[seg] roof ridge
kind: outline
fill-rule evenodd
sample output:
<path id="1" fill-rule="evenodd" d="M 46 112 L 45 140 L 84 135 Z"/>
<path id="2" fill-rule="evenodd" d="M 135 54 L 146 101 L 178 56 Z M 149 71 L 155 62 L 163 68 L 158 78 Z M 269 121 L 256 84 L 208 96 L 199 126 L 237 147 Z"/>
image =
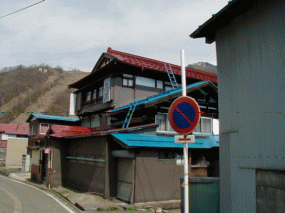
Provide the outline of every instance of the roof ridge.
<path id="1" fill-rule="evenodd" d="M 111 54 L 112 52 L 116 53 L 116 52 L 120 54 L 132 56 L 144 59 L 148 61 L 162 63 L 169 65 L 174 66 L 177 68 L 181 68 L 181 66 L 179 65 L 174 64 L 158 60 L 145 57 L 137 55 L 132 54 L 119 51 L 115 50 L 113 50 L 110 46 L 107 50 L 107 53 Z M 191 68 L 190 68 L 186 66 L 185 69 L 188 72 L 194 71 L 195 72 L 200 72 L 204 74 L 208 74 L 210 75 L 217 76 L 217 74 L 215 74 L 204 71 Z"/>

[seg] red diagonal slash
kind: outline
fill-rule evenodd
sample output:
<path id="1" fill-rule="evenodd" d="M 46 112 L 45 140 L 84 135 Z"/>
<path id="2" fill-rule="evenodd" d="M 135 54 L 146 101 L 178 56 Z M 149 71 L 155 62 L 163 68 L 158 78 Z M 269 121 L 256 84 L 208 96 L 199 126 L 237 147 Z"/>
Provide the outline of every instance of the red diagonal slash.
<path id="1" fill-rule="evenodd" d="M 181 110 L 177 107 L 174 108 L 188 121 L 192 126 L 193 123 Z"/>

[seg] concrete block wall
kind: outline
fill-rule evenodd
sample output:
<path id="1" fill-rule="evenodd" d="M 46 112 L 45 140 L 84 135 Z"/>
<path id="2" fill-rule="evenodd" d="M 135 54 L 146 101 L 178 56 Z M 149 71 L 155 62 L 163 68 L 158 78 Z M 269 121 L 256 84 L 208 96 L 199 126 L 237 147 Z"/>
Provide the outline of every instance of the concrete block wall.
<path id="1" fill-rule="evenodd" d="M 257 208 L 257 212 L 285 212 L 285 171 L 267 170 L 256 170 L 256 194 Z"/>

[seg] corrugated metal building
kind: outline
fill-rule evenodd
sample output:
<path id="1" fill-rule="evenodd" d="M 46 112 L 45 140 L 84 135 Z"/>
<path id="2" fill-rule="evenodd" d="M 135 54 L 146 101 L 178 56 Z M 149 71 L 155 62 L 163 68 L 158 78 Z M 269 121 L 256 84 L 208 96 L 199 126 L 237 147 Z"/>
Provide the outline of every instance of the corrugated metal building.
<path id="1" fill-rule="evenodd" d="M 218 66 L 219 94 L 219 107 L 221 126 L 220 160 L 221 206 L 221 212 L 285 212 L 285 190 L 284 183 L 285 179 L 284 124 L 284 75 L 285 71 L 284 64 L 285 52 L 284 44 L 285 33 L 284 28 L 285 12 L 285 0 L 254 0 L 250 1 L 240 0 L 233 0 L 225 7 L 190 35 L 194 38 L 205 37 L 207 43 L 216 42 Z"/>

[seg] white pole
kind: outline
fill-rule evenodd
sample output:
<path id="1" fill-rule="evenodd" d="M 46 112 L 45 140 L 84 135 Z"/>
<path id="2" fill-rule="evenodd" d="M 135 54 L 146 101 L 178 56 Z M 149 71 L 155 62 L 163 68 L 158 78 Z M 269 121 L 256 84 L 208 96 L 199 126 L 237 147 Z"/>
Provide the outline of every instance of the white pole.
<path id="1" fill-rule="evenodd" d="M 184 49 L 181 49 L 181 75 L 182 91 L 182 96 L 187 96 L 186 91 L 186 82 L 185 67 L 185 53 Z"/>
<path id="2" fill-rule="evenodd" d="M 189 213 L 189 184 L 188 167 L 188 143 L 186 143 L 185 142 L 183 151 L 184 155 L 184 213 Z"/>
<path id="3" fill-rule="evenodd" d="M 185 143 L 184 146 L 183 150 L 184 156 L 184 213 L 189 213 L 189 184 L 188 165 L 188 143 Z M 181 74 L 182 92 L 182 96 L 187 96 L 186 89 L 186 84 L 185 65 L 185 54 L 184 49 L 181 49 Z"/>

